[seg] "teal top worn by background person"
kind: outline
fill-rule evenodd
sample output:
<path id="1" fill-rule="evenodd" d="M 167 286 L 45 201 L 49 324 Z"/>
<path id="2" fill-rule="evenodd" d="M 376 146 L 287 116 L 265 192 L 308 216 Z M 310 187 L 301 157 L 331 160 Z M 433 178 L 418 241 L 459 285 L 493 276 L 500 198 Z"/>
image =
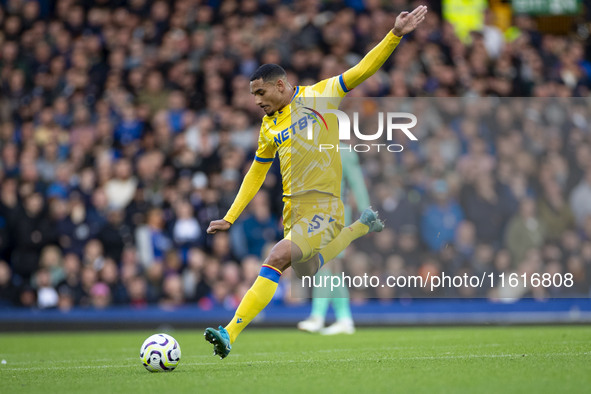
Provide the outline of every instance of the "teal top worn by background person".
<path id="1" fill-rule="evenodd" d="M 348 202 L 347 194 L 348 190 L 352 190 L 358 211 L 361 212 L 370 206 L 370 199 L 361 168 L 357 152 L 345 150 L 349 147 L 344 144 L 340 144 L 344 149 L 340 149 L 343 173 L 341 189 L 341 196 L 343 203 L 345 206 L 345 224 L 349 225 L 351 222 L 352 207 Z"/>

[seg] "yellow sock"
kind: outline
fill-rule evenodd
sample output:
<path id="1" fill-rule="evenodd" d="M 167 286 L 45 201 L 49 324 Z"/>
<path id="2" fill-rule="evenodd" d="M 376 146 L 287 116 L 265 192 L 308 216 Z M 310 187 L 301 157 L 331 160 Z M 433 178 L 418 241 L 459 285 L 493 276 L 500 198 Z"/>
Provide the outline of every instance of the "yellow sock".
<path id="1" fill-rule="evenodd" d="M 279 280 L 281 275 L 281 271 L 268 265 L 263 265 L 259 274 L 253 285 L 247 292 L 241 301 L 232 320 L 225 328 L 228 332 L 230 337 L 230 342 L 233 344 L 236 338 L 245 327 L 264 309 L 271 300 L 277 288 Z"/>
<path id="2" fill-rule="evenodd" d="M 345 227 L 337 236 L 319 252 L 320 266 L 336 257 L 354 240 L 368 233 L 369 227 L 358 220 L 349 226 Z"/>

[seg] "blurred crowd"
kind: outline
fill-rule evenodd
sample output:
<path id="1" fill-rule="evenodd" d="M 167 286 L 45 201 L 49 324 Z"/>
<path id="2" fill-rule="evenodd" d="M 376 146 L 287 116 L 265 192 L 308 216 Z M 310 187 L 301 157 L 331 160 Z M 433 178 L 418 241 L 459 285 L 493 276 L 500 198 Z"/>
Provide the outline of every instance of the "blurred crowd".
<path id="1" fill-rule="evenodd" d="M 375 205 L 386 222 L 386 229 L 382 232 L 360 240 L 351 247 L 345 259 L 346 272 L 358 275 L 367 272 L 382 278 L 384 283 L 387 276 L 420 276 L 426 279 L 428 275 L 483 276 L 504 274 L 530 278 L 535 274 L 556 279 L 536 289 L 515 282 L 513 286 L 495 286 L 447 288 L 433 292 L 417 288 L 397 289 L 392 288 L 360 289 L 353 292 L 359 300 L 368 296 L 377 298 L 438 296 L 500 298 L 590 296 L 591 284 L 591 112 L 588 98 L 417 98 L 401 100 L 359 98 L 343 102 L 345 107 L 368 108 L 371 101 L 375 104 L 361 123 L 360 130 L 375 130 L 376 112 L 391 107 L 404 109 L 416 115 L 419 121 L 413 130 L 419 141 L 407 141 L 403 133 L 398 133 L 396 142 L 406 147 L 400 154 L 386 154 L 375 149 L 359 154 Z M 566 287 L 563 282 L 566 274 L 572 275 L 573 281 Z"/>
<path id="2" fill-rule="evenodd" d="M 305 85 L 339 74 L 359 61 L 393 26 L 396 14 L 419 3 L 404 0 L 382 1 L 294 1 L 109 0 L 81 1 L 6 0 L 0 5 L 0 305 L 47 308 L 97 307 L 194 304 L 204 309 L 220 307 L 234 308 L 255 278 L 269 246 L 281 238 L 281 181 L 277 159 L 262 189 L 229 233 L 206 236 L 207 223 L 224 216 L 254 155 L 262 113 L 249 93 L 249 76 L 261 63 L 283 64 L 293 85 Z M 362 159 L 374 205 L 385 213 L 388 229 L 353 246 L 344 260 L 350 272 L 396 273 L 441 271 L 476 272 L 490 266 L 499 271 L 572 272 L 577 277 L 575 289 L 551 289 L 533 296 L 588 294 L 591 271 L 591 156 L 590 117 L 583 100 L 531 111 L 531 122 L 521 120 L 527 108 L 507 102 L 487 114 L 500 127 L 483 126 L 484 108 L 460 114 L 452 108 L 442 110 L 443 127 L 426 127 L 417 146 L 408 146 L 402 154 L 363 155 Z M 460 41 L 452 25 L 443 20 L 435 8 L 418 31 L 405 38 L 380 71 L 352 92 L 351 97 L 459 97 L 471 102 L 480 97 L 588 97 L 591 80 L 588 44 L 572 36 L 541 35 L 531 17 L 515 16 L 513 35 L 507 38 L 494 24 L 494 15 L 487 11 L 483 28 Z M 354 298 L 416 295 L 396 291 L 354 290 Z M 275 298 L 278 303 L 295 302 L 284 279 Z M 526 288 L 514 296 L 533 295 Z M 550 115 L 551 127 L 541 127 Z"/>

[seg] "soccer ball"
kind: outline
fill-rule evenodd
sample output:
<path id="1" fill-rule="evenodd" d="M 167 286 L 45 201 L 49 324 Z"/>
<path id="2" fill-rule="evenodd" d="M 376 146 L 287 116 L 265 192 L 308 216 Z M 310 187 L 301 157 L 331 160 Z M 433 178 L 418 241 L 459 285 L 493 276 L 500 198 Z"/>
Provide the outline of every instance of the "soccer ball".
<path id="1" fill-rule="evenodd" d="M 155 334 L 146 339 L 142 345 L 140 351 L 140 359 L 147 370 L 153 372 L 171 371 L 175 369 L 179 363 L 181 355 L 181 350 L 179 344 L 172 336 L 162 333 L 158 334 Z"/>

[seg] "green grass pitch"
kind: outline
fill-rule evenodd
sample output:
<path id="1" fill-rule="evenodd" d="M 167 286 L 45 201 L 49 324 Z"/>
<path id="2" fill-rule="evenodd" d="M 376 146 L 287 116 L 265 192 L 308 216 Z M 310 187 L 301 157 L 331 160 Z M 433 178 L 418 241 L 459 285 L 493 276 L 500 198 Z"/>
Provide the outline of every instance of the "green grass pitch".
<path id="1" fill-rule="evenodd" d="M 250 328 L 241 335 L 228 358 L 224 360 L 212 356 L 212 346 L 204 341 L 202 330 L 170 331 L 182 347 L 181 363 L 175 371 L 167 373 L 148 373 L 139 361 L 139 347 L 153 331 L 17 334 L 0 333 L 0 359 L 7 361 L 0 365 L 0 381 L 6 392 L 31 393 L 247 393 L 301 393 L 446 392 L 454 393 L 507 392 L 524 393 L 591 392 L 591 326 L 557 327 L 473 327 L 360 329 L 352 336 L 323 337 L 299 332 L 294 329 L 271 330 Z"/>

